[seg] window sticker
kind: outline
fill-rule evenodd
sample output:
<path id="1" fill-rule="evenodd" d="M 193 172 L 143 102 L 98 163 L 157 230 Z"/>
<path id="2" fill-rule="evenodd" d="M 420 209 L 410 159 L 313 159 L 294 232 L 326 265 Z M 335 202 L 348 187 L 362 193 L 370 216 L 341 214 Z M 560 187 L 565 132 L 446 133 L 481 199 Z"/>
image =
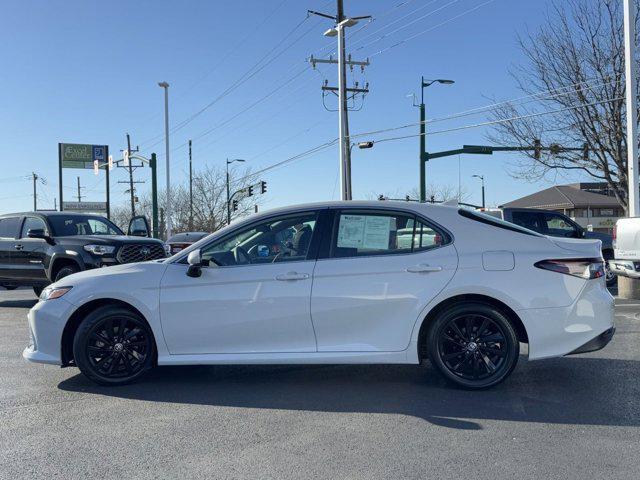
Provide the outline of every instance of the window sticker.
<path id="1" fill-rule="evenodd" d="M 338 234 L 337 246 L 341 248 L 354 248 L 374 250 L 384 250 L 389 248 L 389 241 L 392 223 L 396 219 L 386 216 L 351 215 L 341 215 Z"/>

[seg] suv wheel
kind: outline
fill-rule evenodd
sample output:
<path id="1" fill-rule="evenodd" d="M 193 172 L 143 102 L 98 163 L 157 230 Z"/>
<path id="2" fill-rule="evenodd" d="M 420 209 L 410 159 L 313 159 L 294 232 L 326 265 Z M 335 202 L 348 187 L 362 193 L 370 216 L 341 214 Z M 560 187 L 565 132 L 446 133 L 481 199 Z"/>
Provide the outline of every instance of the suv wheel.
<path id="1" fill-rule="evenodd" d="M 83 320 L 74 337 L 73 348 L 74 361 L 83 374 L 96 383 L 104 385 L 119 385 L 129 383 L 137 379 L 153 366 L 155 351 L 155 344 L 149 327 L 141 317 L 127 309 L 119 307 L 107 306 L 96 309 Z"/>
<path id="2" fill-rule="evenodd" d="M 479 389 L 491 387 L 503 381 L 515 368 L 519 355 L 519 344 L 515 330 L 507 318 L 498 310 L 488 305 L 476 303 L 468 303 L 453 307 L 443 312 L 434 320 L 427 334 L 427 348 L 431 361 L 445 378 L 459 386 L 470 389 Z"/>
<path id="3" fill-rule="evenodd" d="M 606 286 L 611 287 L 615 286 L 617 282 L 617 275 L 610 269 L 608 261 L 613 259 L 613 254 L 608 252 L 603 254 L 605 271 Z"/>
<path id="4" fill-rule="evenodd" d="M 55 277 L 54 282 L 56 282 L 69 275 L 79 272 L 79 268 L 75 265 L 65 265 L 57 272 Z"/>

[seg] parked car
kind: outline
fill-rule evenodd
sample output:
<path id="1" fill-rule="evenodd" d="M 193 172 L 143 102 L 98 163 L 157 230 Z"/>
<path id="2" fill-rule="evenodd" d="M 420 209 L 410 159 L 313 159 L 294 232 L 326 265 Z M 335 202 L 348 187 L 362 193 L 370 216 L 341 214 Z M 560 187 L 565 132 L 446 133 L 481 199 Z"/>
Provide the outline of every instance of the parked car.
<path id="1" fill-rule="evenodd" d="M 166 243 L 167 247 L 167 252 L 169 255 L 173 255 L 183 250 L 189 246 L 205 237 L 210 234 L 207 232 L 186 232 L 173 235 L 168 239 Z"/>
<path id="2" fill-rule="evenodd" d="M 7 214 L 0 216 L 0 285 L 7 289 L 13 289 L 22 286 L 32 287 L 38 296 L 44 287 L 71 274 L 89 269 L 147 260 L 165 258 L 164 246 L 159 240 L 139 237 L 149 233 L 141 228 L 141 217 L 132 218 L 132 226 L 139 226 L 134 232 L 139 236 L 127 236 L 114 224 L 102 216 L 78 213 L 62 212 L 30 212 L 26 213 Z"/>
<path id="3" fill-rule="evenodd" d="M 93 381 L 107 386 L 131 382 L 155 365 L 220 364 L 417 364 L 428 358 L 447 380 L 469 389 L 485 388 L 501 382 L 515 369 L 522 343 L 527 343 L 530 361 L 602 349 L 614 334 L 614 299 L 606 288 L 599 241 L 549 237 L 474 211 L 432 204 L 352 201 L 301 205 L 258 214 L 226 227 L 169 259 L 88 271 L 65 278 L 46 288 L 29 314 L 31 342 L 22 355 L 29 361 L 76 367 Z M 420 233 L 410 242 L 398 241 L 407 228 Z"/>
<path id="4" fill-rule="evenodd" d="M 605 263 L 607 287 L 616 285 L 616 274 L 608 268 L 607 261 L 614 258 L 613 246 L 612 242 L 613 236 L 606 233 L 587 231 L 568 217 L 558 212 L 538 209 L 518 208 L 491 209 L 484 213 L 518 225 L 545 235 L 557 237 L 584 239 L 596 239 L 602 242 L 601 250 Z"/>
<path id="5" fill-rule="evenodd" d="M 617 275 L 633 278 L 640 278 L 640 217 L 633 217 L 631 218 L 621 218 L 617 220 L 614 230 L 614 259 L 608 260 L 609 268 Z"/>

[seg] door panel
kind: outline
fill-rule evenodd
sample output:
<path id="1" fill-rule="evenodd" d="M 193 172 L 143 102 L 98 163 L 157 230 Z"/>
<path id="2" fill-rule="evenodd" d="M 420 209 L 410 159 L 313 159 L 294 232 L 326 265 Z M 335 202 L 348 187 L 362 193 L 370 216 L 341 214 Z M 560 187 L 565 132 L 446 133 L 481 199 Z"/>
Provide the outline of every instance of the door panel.
<path id="1" fill-rule="evenodd" d="M 15 247 L 19 233 L 21 217 L 7 217 L 0 219 L 0 278 L 11 280 L 15 283 L 15 266 L 14 261 Z M 10 282 L 5 283 L 10 284 Z"/>
<path id="2" fill-rule="evenodd" d="M 45 240 L 29 238 L 27 236 L 28 231 L 32 229 L 38 229 L 47 231 L 46 224 L 40 218 L 32 217 L 27 217 L 24 221 L 21 230 L 20 238 L 14 242 L 13 259 L 14 269 L 14 274 L 20 281 L 28 283 L 37 283 L 46 282 L 47 278 L 44 263 L 48 246 Z"/>
<path id="3" fill-rule="evenodd" d="M 316 352 L 315 338 L 310 318 L 310 299 L 314 261 L 293 262 L 250 265 L 228 267 L 203 267 L 201 277 L 193 278 L 186 275 L 187 266 L 183 264 L 171 264 L 162 279 L 160 298 L 160 312 L 164 336 L 171 354 L 247 353 L 288 352 Z"/>

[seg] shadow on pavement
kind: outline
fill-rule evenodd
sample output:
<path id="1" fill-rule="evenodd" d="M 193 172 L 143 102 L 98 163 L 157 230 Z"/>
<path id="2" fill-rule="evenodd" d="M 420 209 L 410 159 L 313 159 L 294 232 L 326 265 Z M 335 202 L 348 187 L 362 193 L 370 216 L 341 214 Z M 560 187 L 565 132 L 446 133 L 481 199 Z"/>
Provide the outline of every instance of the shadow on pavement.
<path id="1" fill-rule="evenodd" d="M 32 299 L 24 299 L 4 300 L 0 301 L 0 308 L 21 308 L 30 309 L 38 302 L 38 298 Z"/>
<path id="2" fill-rule="evenodd" d="M 450 387 L 431 366 L 205 366 L 156 368 L 137 384 L 119 387 L 102 387 L 94 385 L 82 375 L 76 375 L 60 383 L 59 389 L 136 400 L 231 407 L 326 412 L 385 413 L 409 415 L 421 418 L 433 424 L 451 428 L 477 430 L 483 427 L 477 420 L 491 420 L 586 425 L 640 426 L 640 387 L 639 362 L 588 357 L 566 357 L 559 359 L 528 363 L 521 357 L 522 363 L 505 383 L 486 391 L 472 392 Z"/>

